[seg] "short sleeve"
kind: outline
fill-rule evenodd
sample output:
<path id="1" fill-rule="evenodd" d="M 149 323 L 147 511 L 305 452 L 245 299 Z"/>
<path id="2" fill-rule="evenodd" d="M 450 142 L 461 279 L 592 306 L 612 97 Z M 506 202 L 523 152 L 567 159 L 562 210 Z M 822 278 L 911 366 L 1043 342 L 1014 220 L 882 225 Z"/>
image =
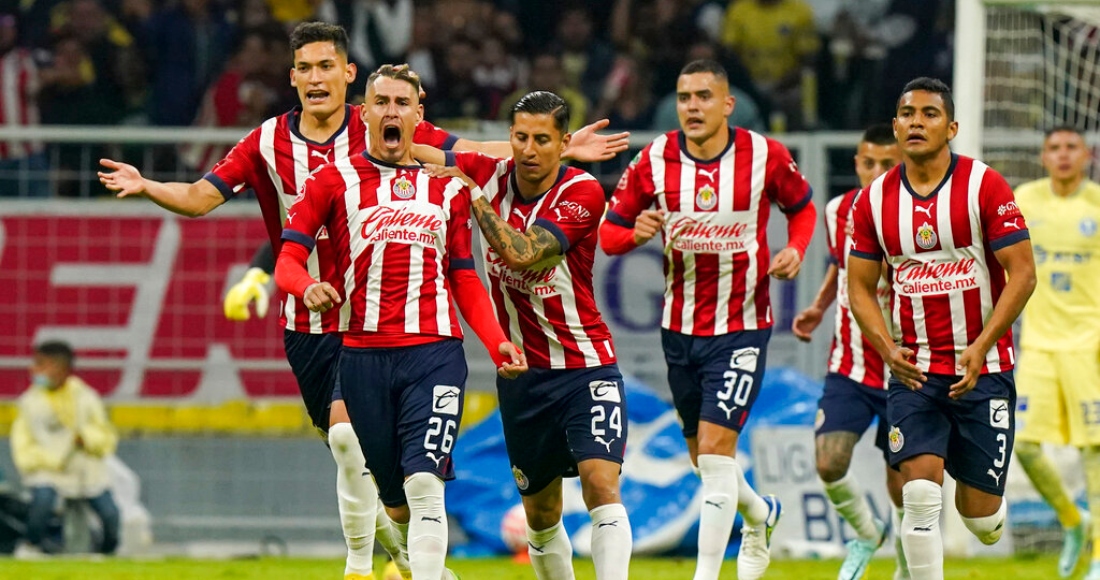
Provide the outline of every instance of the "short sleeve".
<path id="1" fill-rule="evenodd" d="M 448 154 L 448 161 L 453 163 L 456 167 L 473 180 L 483 191 L 490 200 L 495 199 L 499 193 L 499 178 L 507 172 L 508 160 L 500 159 L 476 152 L 454 152 Z"/>
<path id="2" fill-rule="evenodd" d="M 812 190 L 808 182 L 800 172 L 788 149 L 782 143 L 768 138 L 768 158 L 765 174 L 765 190 L 772 201 L 776 202 L 784 213 L 794 213 L 806 206 L 812 199 Z"/>
<path id="3" fill-rule="evenodd" d="M 881 246 L 872 214 L 870 199 L 870 193 L 865 189 L 858 193 L 852 207 L 850 218 L 850 225 L 851 235 L 849 241 L 851 248 L 848 255 L 873 260 L 880 260 L 883 256 L 883 250 Z"/>
<path id="4" fill-rule="evenodd" d="M 837 197 L 830 201 L 826 206 L 826 210 L 823 217 L 826 235 L 826 243 L 829 256 L 835 263 L 840 261 L 838 248 L 836 247 L 837 229 L 840 218 L 838 211 L 842 205 L 840 202 L 842 198 Z"/>
<path id="5" fill-rule="evenodd" d="M 635 221 L 642 211 L 651 207 L 655 200 L 655 186 L 652 175 L 652 167 L 649 158 L 653 154 L 652 145 L 644 149 L 629 165 L 619 181 L 612 195 L 607 213 L 607 218 L 609 222 L 625 227 L 633 228 Z"/>
<path id="6" fill-rule="evenodd" d="M 334 183 L 330 176 L 335 174 L 339 179 L 340 175 L 334 165 L 326 165 L 321 170 L 307 178 L 287 213 L 287 217 L 282 235 L 283 240 L 296 242 L 311 250 L 314 248 L 316 235 L 320 228 L 327 223 L 331 209 L 331 192 L 343 192 L 344 183 Z"/>
<path id="7" fill-rule="evenodd" d="M 540 213 L 534 224 L 547 229 L 560 241 L 563 255 L 571 247 L 584 238 L 597 230 L 605 205 L 603 190 L 594 178 L 587 178 L 573 184 L 566 188 L 550 207 Z"/>
<path id="8" fill-rule="evenodd" d="M 472 235 L 473 223 L 470 211 L 471 201 L 470 191 L 464 184 L 460 191 L 452 198 L 450 206 L 450 218 L 448 222 L 448 233 L 447 248 L 450 270 L 463 269 L 471 269 L 475 267 L 472 248 Z"/>
<path id="9" fill-rule="evenodd" d="M 1010 186 L 1000 174 L 992 169 L 986 169 L 979 192 L 979 203 L 982 228 L 985 233 L 986 243 L 995 251 L 1030 238 L 1025 219 L 1018 206 Z"/>
<path id="10" fill-rule="evenodd" d="M 258 127 L 240 140 L 223 159 L 218 162 L 203 178 L 213 184 L 227 201 L 241 191 L 251 188 L 256 180 L 256 176 L 262 169 L 264 162 L 259 151 L 259 137 L 260 129 Z"/>
<path id="11" fill-rule="evenodd" d="M 414 131 L 413 142 L 418 144 L 427 145 L 446 151 L 450 151 L 458 140 L 458 137 L 438 127 L 427 121 L 422 120 L 416 126 Z"/>

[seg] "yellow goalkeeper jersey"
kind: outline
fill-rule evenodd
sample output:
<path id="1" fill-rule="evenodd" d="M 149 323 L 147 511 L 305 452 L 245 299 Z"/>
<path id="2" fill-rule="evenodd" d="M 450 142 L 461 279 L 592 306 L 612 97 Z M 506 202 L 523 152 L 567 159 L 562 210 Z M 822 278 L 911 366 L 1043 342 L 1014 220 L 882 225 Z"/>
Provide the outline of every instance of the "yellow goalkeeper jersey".
<path id="1" fill-rule="evenodd" d="M 1023 312 L 1021 347 L 1052 351 L 1075 351 L 1100 349 L 1100 202 L 1100 184 L 1085 180 L 1076 192 L 1066 197 L 1059 197 L 1052 191 L 1051 180 L 1047 178 L 1023 184 L 1015 191 L 1015 199 L 1027 223 L 1035 256 L 1037 286 Z"/>

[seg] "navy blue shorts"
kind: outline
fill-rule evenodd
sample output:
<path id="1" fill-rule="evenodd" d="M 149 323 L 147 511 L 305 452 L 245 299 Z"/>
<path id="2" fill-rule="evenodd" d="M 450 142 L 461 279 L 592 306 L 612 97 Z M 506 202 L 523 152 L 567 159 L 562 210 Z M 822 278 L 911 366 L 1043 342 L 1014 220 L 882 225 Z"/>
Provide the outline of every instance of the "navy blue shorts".
<path id="1" fill-rule="evenodd" d="M 888 414 L 891 427 L 888 435 L 891 463 L 894 467 L 907 459 L 924 453 L 943 457 L 948 473 L 957 480 L 987 493 L 1002 496 L 1014 442 L 1016 394 L 1012 372 L 980 375 L 975 388 L 958 401 L 948 399 L 949 386 L 960 377 L 926 373 L 928 380 L 921 389 L 913 390 L 894 379 L 890 380 L 888 392 Z"/>
<path id="2" fill-rule="evenodd" d="M 446 339 L 441 341 L 409 347 L 389 348 L 344 348 L 340 360 L 340 377 L 345 404 L 367 460 L 367 466 L 373 474 L 383 503 L 391 508 L 407 504 L 403 487 L 405 477 L 424 472 L 431 473 L 445 480 L 454 479 L 454 470 L 451 457 L 463 410 L 467 368 L 461 340 Z"/>
<path id="3" fill-rule="evenodd" d="M 841 374 L 829 372 L 825 378 L 823 395 L 819 401 L 817 415 L 815 421 L 815 436 L 833 432 L 849 432 L 862 436 L 874 419 L 878 418 L 874 444 L 882 451 L 884 459 L 889 463 L 887 436 L 888 429 L 887 408 L 887 390 L 868 387 Z"/>
<path id="4" fill-rule="evenodd" d="M 534 495 L 560 477 L 574 477 L 578 475 L 578 462 L 588 459 L 604 459 L 622 464 L 628 430 L 625 392 L 622 377 L 617 365 L 612 364 L 593 368 L 571 370 L 531 369 L 514 380 L 497 379 L 498 394 L 506 444 L 514 478 L 521 495 Z"/>
<path id="5" fill-rule="evenodd" d="M 297 380 L 298 385 L 309 416 L 314 426 L 327 433 L 329 426 L 329 415 L 332 401 L 338 397 L 338 363 L 342 346 L 342 336 L 338 333 L 313 334 L 288 330 L 284 330 L 284 343 L 287 359 Z"/>
<path id="6" fill-rule="evenodd" d="M 681 418 L 683 435 L 688 438 L 696 436 L 700 419 L 729 428 L 739 433 L 743 427 L 762 384 L 766 362 L 766 353 L 771 334 L 771 328 L 756 330 L 740 331 L 714 337 L 696 337 L 662 329 L 662 344 L 668 369 L 668 379 L 675 406 Z"/>

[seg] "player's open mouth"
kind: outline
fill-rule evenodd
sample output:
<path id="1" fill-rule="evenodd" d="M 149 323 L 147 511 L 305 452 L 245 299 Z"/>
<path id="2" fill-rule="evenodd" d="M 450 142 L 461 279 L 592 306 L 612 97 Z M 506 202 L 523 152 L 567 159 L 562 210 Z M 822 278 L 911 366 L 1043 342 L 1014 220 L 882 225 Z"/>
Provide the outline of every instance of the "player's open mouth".
<path id="1" fill-rule="evenodd" d="M 384 143 L 388 146 L 394 147 L 401 143 L 401 132 L 400 127 L 393 125 L 384 126 L 383 128 L 382 134 Z"/>
<path id="2" fill-rule="evenodd" d="M 317 104 L 325 101 L 329 97 L 329 92 L 325 91 L 308 91 L 306 95 L 308 102 L 312 104 Z"/>
<path id="3" fill-rule="evenodd" d="M 906 142 L 911 144 L 922 143 L 928 140 L 924 136 L 920 135 L 911 135 L 907 137 Z"/>
<path id="4" fill-rule="evenodd" d="M 700 118 L 688 118 L 685 124 L 688 128 L 697 129 L 704 127 L 704 121 Z"/>

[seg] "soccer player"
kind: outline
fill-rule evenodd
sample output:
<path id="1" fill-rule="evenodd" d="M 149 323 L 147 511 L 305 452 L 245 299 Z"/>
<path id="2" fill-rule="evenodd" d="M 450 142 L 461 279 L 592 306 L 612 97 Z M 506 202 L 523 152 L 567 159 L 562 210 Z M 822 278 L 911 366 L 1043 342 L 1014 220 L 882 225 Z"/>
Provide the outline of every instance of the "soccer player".
<path id="1" fill-rule="evenodd" d="M 1055 510 L 1064 529 L 1064 541 L 1059 563 L 1060 576 L 1071 577 L 1088 538 L 1090 523 L 1100 519 L 1100 270 L 1095 262 L 1100 256 L 1100 185 L 1085 177 L 1091 155 L 1081 132 L 1071 127 L 1056 127 L 1046 134 L 1040 159 L 1049 177 L 1021 185 L 1016 191 L 1016 202 L 1029 225 L 1039 283 L 1024 312 L 1018 373 L 1017 436 L 1016 456 L 1037 490 Z M 1052 463 L 1041 451 L 1042 442 L 1079 447 L 1082 453 L 1089 509 L 1092 515 L 1079 511 Z M 1100 580 L 1100 549 L 1095 549 L 1087 580 Z M 1092 529 L 1094 547 L 1100 544 L 1100 525 Z"/>
<path id="2" fill-rule="evenodd" d="M 403 67 L 384 65 L 369 77 L 365 108 L 370 141 L 368 151 L 326 165 L 308 177 L 288 213 L 275 275 L 278 286 L 314 313 L 334 312 L 348 323 L 338 361 L 340 389 L 384 505 L 394 521 L 408 525 L 407 545 L 413 580 L 437 580 L 443 575 L 448 539 L 443 480 L 453 478 L 452 450 L 461 417 L 467 368 L 461 343 L 461 330 L 451 299 L 492 354 L 502 377 L 512 378 L 527 368 L 521 352 L 507 340 L 491 314 L 489 299 L 473 267 L 469 192 L 461 179 L 429 177 L 411 157 L 412 138 L 420 115 L 418 78 Z M 343 277 L 319 281 L 307 263 L 319 237 L 329 237 L 336 269 Z"/>
<path id="3" fill-rule="evenodd" d="M 748 484 L 735 458 L 737 440 L 761 386 L 772 322 L 767 276 L 790 280 L 797 274 L 816 221 L 811 189 L 783 144 L 753 132 L 727 125 L 735 104 L 724 69 L 716 61 L 698 60 L 684 66 L 677 81 L 677 108 L 681 129 L 659 136 L 638 155 L 620 180 L 600 231 L 601 247 L 609 254 L 623 254 L 647 242 L 660 231 L 664 247 L 665 294 L 662 324 L 662 342 L 668 369 L 668 380 L 690 452 L 703 482 L 696 580 L 717 579 L 737 510 L 746 521 L 737 566 L 739 580 L 754 580 L 763 576 L 770 561 L 770 537 L 782 509 L 775 496 L 760 497 Z M 766 232 L 771 202 L 777 202 L 788 219 L 788 245 L 770 261 Z"/>
<path id="4" fill-rule="evenodd" d="M 848 266 L 850 307 L 864 336 L 890 367 L 887 411 L 891 427 L 888 437 L 892 463 L 904 478 L 902 540 L 912 579 L 943 579 L 943 546 L 939 526 L 944 468 L 958 481 L 955 502 L 967 528 L 985 544 L 995 543 L 1001 536 L 1005 515 L 1003 493 L 1013 441 L 1015 390 L 1011 371 L 1014 359 L 1010 328 L 1035 286 L 1035 273 L 1027 227 L 1006 181 L 995 171 L 977 160 L 951 153 L 948 144 L 958 131 L 950 89 L 939 80 L 922 77 L 907 83 L 898 101 L 893 124 L 904 162 L 876 180 L 858 196 L 853 209 L 853 231 Z M 892 288 L 892 319 L 901 341 L 895 345 L 876 296 L 884 258 Z"/>
<path id="5" fill-rule="evenodd" d="M 839 580 L 862 579 L 873 554 L 883 543 L 888 527 L 874 516 L 857 481 L 848 474 L 854 447 L 873 420 L 878 419 L 875 443 L 887 462 L 887 487 L 900 516 L 902 479 L 900 472 L 888 467 L 885 364 L 870 344 L 865 341 L 850 311 L 848 301 L 846 264 L 849 245 L 848 227 L 852 204 L 861 189 L 857 188 L 834 198 L 825 207 L 825 222 L 831 261 L 821 287 L 813 303 L 796 316 L 791 330 L 798 339 L 809 342 L 812 334 L 822 320 L 825 310 L 836 300 L 835 326 L 823 396 L 819 402 L 815 428 L 815 447 L 817 470 L 830 502 L 859 536 L 847 543 L 848 554 L 839 573 Z M 859 143 L 854 161 L 861 188 L 866 188 L 877 178 L 900 162 L 900 152 L 890 124 L 879 124 L 868 127 Z M 899 535 L 897 577 L 908 577 Z M 889 287 L 880 281 L 878 297 L 888 303 Z"/>
<path id="6" fill-rule="evenodd" d="M 526 515 L 529 556 L 539 580 L 569 580 L 574 578 L 571 543 L 562 523 L 562 478 L 580 476 L 583 497 L 592 521 L 592 555 L 598 580 L 627 580 L 632 543 L 631 527 L 620 494 L 619 480 L 628 430 L 623 380 L 616 363 L 611 335 L 595 304 L 592 275 L 598 228 L 606 203 L 602 188 L 591 174 L 561 165 L 561 156 L 570 139 L 568 104 L 552 91 L 526 93 L 511 110 L 511 160 L 504 160 L 473 153 L 447 153 L 456 166 L 431 170 L 465 177 L 473 192 L 472 211 L 488 244 L 484 256 L 498 322 L 525 351 L 531 370 L 515 380 L 498 379 L 497 386 L 507 450 Z"/>
<path id="7" fill-rule="evenodd" d="M 368 138 L 360 107 L 345 105 L 347 87 L 356 75 L 355 65 L 347 63 L 347 35 L 341 27 L 315 22 L 300 24 L 290 36 L 294 62 L 290 74 L 291 83 L 297 88 L 301 106 L 286 114 L 270 119 L 243 139 L 205 177 L 193 183 L 161 183 L 143 178 L 134 166 L 110 160 L 101 161 L 111 172 L 98 174 L 102 183 L 122 196 L 141 195 L 174 212 L 190 216 L 203 216 L 241 191 L 252 189 L 257 194 L 270 242 L 262 244 L 243 278 L 227 294 L 224 305 L 227 318 L 241 320 L 248 318 L 248 303 L 255 301 L 258 316 L 267 312 L 267 283 L 275 267 L 274 250 L 280 248 L 284 216 L 303 181 L 323 164 L 364 151 Z M 376 536 L 406 575 L 410 569 L 398 540 L 403 528 L 393 529 L 377 499 L 363 499 L 377 494 L 373 480 L 362 475 L 364 461 L 335 382 L 335 362 L 340 346 L 340 336 L 324 336 L 346 330 L 337 313 L 312 313 L 296 300 L 288 298 L 279 311 L 288 357 L 313 424 L 326 435 L 338 468 L 337 495 L 342 527 L 350 550 L 345 574 L 365 576 L 372 572 L 373 543 Z M 626 148 L 626 134 L 597 135 L 607 122 L 599 122 L 584 128 L 584 139 L 569 152 L 580 160 L 600 160 Z M 417 124 L 413 140 L 444 148 L 451 146 L 511 151 L 507 143 L 479 143 L 457 138 L 423 120 Z M 320 238 L 311 262 L 316 274 L 327 280 L 341 275 L 334 269 L 328 238 Z"/>

